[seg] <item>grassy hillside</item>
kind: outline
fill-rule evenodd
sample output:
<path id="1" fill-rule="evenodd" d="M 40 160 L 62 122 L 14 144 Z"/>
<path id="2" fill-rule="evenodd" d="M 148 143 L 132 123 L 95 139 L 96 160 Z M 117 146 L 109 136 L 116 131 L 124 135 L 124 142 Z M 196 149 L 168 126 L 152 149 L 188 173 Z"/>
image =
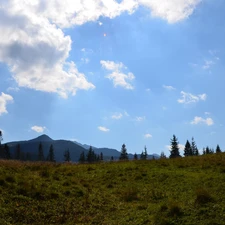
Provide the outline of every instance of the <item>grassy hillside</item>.
<path id="1" fill-rule="evenodd" d="M 22 163 L 14 161 L 0 161 L 0 224 L 95 224 L 133 224 L 168 225 L 172 224 L 207 225 L 214 225 L 225 224 L 225 154 L 203 156 L 170 160 L 166 159 L 161 160 L 121 162 L 81 165 L 34 163 Z"/>

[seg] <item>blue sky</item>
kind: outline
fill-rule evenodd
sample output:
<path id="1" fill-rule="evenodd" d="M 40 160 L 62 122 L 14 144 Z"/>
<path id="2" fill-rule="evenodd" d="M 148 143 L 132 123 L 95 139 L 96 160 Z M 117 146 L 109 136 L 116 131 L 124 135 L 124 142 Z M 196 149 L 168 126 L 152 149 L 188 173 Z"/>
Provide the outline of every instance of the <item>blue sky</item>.
<path id="1" fill-rule="evenodd" d="M 3 132 L 5 142 L 17 140 L 28 140 L 44 133 L 55 139 L 64 139 L 73 140 L 99 147 L 120 148 L 125 143 L 129 153 L 141 152 L 146 144 L 149 153 L 169 153 L 168 145 L 173 134 L 177 136 L 182 150 L 185 141 L 193 136 L 200 149 L 208 145 L 214 149 L 218 143 L 225 151 L 225 107 L 224 103 L 225 91 L 224 87 L 225 83 L 225 25 L 225 5 L 223 0 L 167 0 L 125 0 L 121 1 L 107 0 L 95 0 L 75 1 L 45 0 L 28 1 L 14 0 L 2 1 L 0 3 L 0 79 L 0 128 Z"/>

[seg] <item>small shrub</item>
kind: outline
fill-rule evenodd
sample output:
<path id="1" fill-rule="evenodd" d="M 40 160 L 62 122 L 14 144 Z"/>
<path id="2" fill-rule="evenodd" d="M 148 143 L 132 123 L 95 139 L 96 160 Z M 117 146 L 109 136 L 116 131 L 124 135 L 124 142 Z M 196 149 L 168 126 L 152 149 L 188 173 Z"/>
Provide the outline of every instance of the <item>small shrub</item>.
<path id="1" fill-rule="evenodd" d="M 173 217 L 180 216 L 182 213 L 181 207 L 176 203 L 174 202 L 170 204 L 169 203 L 168 209 L 169 207 L 168 215 Z"/>
<path id="2" fill-rule="evenodd" d="M 134 188 L 130 188 L 128 189 L 122 193 L 122 199 L 126 202 L 130 202 L 135 201 L 139 199 L 138 196 L 138 191 Z"/>
<path id="3" fill-rule="evenodd" d="M 9 175 L 10 176 L 6 176 L 5 180 L 9 183 L 14 183 L 15 182 L 15 178 L 14 177 Z"/>
<path id="4" fill-rule="evenodd" d="M 212 202 L 213 200 L 212 196 L 210 194 L 206 189 L 200 188 L 196 190 L 196 196 L 195 203 L 198 204 L 205 204 L 209 202 Z"/>
<path id="5" fill-rule="evenodd" d="M 0 179 L 0 186 L 4 186 L 5 182 L 3 179 Z"/>

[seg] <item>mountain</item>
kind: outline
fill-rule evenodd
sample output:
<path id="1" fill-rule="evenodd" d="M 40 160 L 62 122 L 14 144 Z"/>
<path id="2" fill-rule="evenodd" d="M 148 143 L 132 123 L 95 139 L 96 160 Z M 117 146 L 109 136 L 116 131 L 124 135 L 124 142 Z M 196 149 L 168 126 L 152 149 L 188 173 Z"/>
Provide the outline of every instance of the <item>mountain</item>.
<path id="1" fill-rule="evenodd" d="M 65 149 L 70 151 L 71 160 L 74 162 L 78 162 L 81 153 L 84 152 L 85 154 L 86 155 L 90 147 L 90 145 L 83 144 L 76 142 L 65 140 L 54 140 L 52 139 L 48 136 L 44 134 L 36 138 L 26 141 L 19 141 L 6 143 L 8 144 L 11 153 L 14 157 L 18 144 L 20 145 L 20 148 L 23 153 L 29 153 L 31 157 L 32 160 L 37 160 L 39 143 L 42 143 L 43 150 L 45 158 L 47 157 L 49 150 L 50 146 L 53 145 L 55 157 L 56 162 L 60 162 L 64 161 L 64 153 Z M 112 155 L 115 160 L 119 159 L 120 155 L 119 151 L 115 149 L 106 148 L 102 148 L 92 147 L 92 148 L 96 154 L 100 154 L 102 151 L 104 158 L 104 160 L 108 160 L 112 157 Z M 154 158 L 158 158 L 160 157 L 156 154 L 152 155 L 148 155 L 148 159 Z M 133 154 L 128 154 L 129 159 L 133 159 Z"/>

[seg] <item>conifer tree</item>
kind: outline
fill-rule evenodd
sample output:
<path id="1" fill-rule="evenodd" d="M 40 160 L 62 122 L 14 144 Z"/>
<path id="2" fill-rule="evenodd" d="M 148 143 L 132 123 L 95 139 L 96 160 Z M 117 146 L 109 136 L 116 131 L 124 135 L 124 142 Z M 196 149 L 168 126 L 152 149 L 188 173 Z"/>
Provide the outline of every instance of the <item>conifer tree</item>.
<path id="1" fill-rule="evenodd" d="M 193 137 L 192 138 L 191 148 L 192 150 L 191 155 L 193 155 L 198 156 L 199 154 L 199 152 L 196 144 Z"/>
<path id="2" fill-rule="evenodd" d="M 38 149 L 38 161 L 44 161 L 44 156 L 42 143 L 40 141 Z"/>
<path id="3" fill-rule="evenodd" d="M 1 148 L 1 143 L 3 139 L 2 135 L 3 136 L 1 129 L 0 131 L 0 146 Z"/>
<path id="4" fill-rule="evenodd" d="M 184 155 L 185 157 L 193 155 L 192 154 L 192 148 L 190 143 L 187 139 L 184 150 Z"/>
<path id="5" fill-rule="evenodd" d="M 203 149 L 203 155 L 207 154 L 206 153 L 206 149 L 204 147 Z"/>
<path id="6" fill-rule="evenodd" d="M 112 155 L 111 157 L 111 161 L 114 161 L 114 157 Z"/>
<path id="7" fill-rule="evenodd" d="M 164 152 L 161 152 L 160 158 L 162 159 L 167 157 L 166 156 Z"/>
<path id="8" fill-rule="evenodd" d="M 145 145 L 144 150 L 144 158 L 146 161 L 147 158 L 147 154 L 148 156 L 147 151 L 147 147 Z"/>
<path id="9" fill-rule="evenodd" d="M 134 156 L 134 160 L 138 160 L 138 156 L 135 152 Z"/>
<path id="10" fill-rule="evenodd" d="M 96 156 L 93 149 L 92 150 L 92 146 L 91 145 L 87 154 L 87 162 L 91 163 L 96 161 Z"/>
<path id="11" fill-rule="evenodd" d="M 205 150 L 206 155 L 207 154 L 210 154 L 210 150 L 208 146 L 207 146 Z"/>
<path id="12" fill-rule="evenodd" d="M 221 153 L 222 152 L 219 145 L 217 145 L 216 148 L 216 153 Z"/>
<path id="13" fill-rule="evenodd" d="M 55 162 L 54 149 L 52 143 L 49 150 L 48 158 L 47 156 L 47 161 L 54 162 Z"/>
<path id="14" fill-rule="evenodd" d="M 69 149 L 67 150 L 65 150 L 64 155 L 64 161 L 66 162 L 70 162 L 71 160 L 70 156 L 70 152 Z"/>
<path id="15" fill-rule="evenodd" d="M 171 147 L 170 154 L 170 158 L 173 158 L 180 157 L 179 148 L 179 143 L 177 138 L 174 134 L 173 137 L 171 140 Z"/>
<path id="16" fill-rule="evenodd" d="M 81 163 L 85 163 L 85 155 L 84 151 L 80 154 L 79 161 Z"/>
<path id="17" fill-rule="evenodd" d="M 123 144 L 121 150 L 121 154 L 119 159 L 122 160 L 128 160 L 128 155 L 127 151 L 126 146 L 127 145 Z"/>

